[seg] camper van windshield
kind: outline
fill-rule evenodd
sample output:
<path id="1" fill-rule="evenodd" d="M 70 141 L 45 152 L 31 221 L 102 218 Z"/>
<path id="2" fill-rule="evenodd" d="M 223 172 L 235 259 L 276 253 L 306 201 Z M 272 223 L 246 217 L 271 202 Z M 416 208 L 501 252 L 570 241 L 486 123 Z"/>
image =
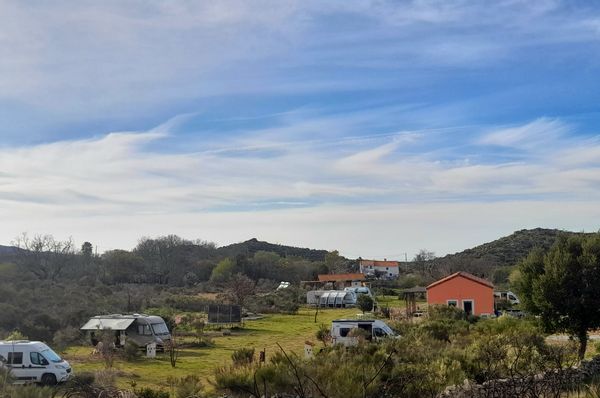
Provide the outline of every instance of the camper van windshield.
<path id="1" fill-rule="evenodd" d="M 155 334 L 159 335 L 164 334 L 168 334 L 169 332 L 167 327 L 165 323 L 154 323 L 156 324 L 151 324 L 153 330 Z"/>
<path id="2" fill-rule="evenodd" d="M 57 363 L 63 362 L 62 361 L 62 360 L 53 350 L 49 349 L 44 349 L 46 350 L 42 350 L 41 353 L 44 357 L 52 362 Z"/>

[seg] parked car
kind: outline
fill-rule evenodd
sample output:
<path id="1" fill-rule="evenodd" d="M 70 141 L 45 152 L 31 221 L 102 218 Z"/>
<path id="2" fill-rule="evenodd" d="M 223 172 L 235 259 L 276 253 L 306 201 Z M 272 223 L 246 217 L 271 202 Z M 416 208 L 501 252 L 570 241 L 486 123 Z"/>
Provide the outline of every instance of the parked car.
<path id="1" fill-rule="evenodd" d="M 13 379 L 14 383 L 20 384 L 27 383 L 40 383 L 46 385 L 54 385 L 68 380 L 73 374 L 70 364 L 64 360 L 47 345 L 38 341 L 17 340 L 13 341 L 0 341 L 0 361 L 4 367 L 8 368 Z"/>
<path id="2" fill-rule="evenodd" d="M 109 331 L 114 334 L 114 340 L 113 342 L 115 347 L 124 347 L 128 340 L 140 347 L 146 347 L 148 344 L 155 343 L 158 350 L 163 350 L 165 343 L 171 339 L 171 335 L 165 322 L 161 317 L 142 314 L 133 314 L 129 315 L 115 314 L 110 315 L 93 316 L 87 323 L 81 327 L 81 330 L 89 331 L 92 344 L 95 346 L 100 339 L 99 334 L 102 331 Z"/>
<path id="3" fill-rule="evenodd" d="M 352 346 L 358 344 L 358 339 L 352 331 L 358 329 L 363 330 L 367 340 L 371 341 L 390 337 L 395 338 L 399 337 L 386 323 L 380 320 L 358 320 L 340 319 L 332 321 L 331 331 L 330 331 L 333 343 L 336 344 L 342 344 L 346 346 Z"/>

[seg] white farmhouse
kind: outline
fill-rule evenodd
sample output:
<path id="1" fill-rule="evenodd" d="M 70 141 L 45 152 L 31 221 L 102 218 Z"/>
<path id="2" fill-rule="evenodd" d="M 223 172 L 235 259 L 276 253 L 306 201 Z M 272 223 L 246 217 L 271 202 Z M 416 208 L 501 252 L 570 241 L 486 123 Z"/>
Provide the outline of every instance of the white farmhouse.
<path id="1" fill-rule="evenodd" d="M 383 261 L 377 260 L 371 260 L 359 259 L 359 266 L 360 272 L 366 275 L 375 277 L 383 279 L 394 279 L 398 277 L 399 273 L 399 261 L 389 261 L 385 258 Z"/>

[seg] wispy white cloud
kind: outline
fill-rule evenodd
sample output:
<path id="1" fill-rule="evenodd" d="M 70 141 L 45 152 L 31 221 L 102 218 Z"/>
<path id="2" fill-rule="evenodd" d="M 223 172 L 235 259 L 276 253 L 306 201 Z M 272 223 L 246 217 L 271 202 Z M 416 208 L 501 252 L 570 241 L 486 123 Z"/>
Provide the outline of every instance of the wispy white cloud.
<path id="1" fill-rule="evenodd" d="M 571 127 L 557 119 L 540 118 L 527 124 L 518 126 L 505 128 L 487 133 L 478 141 L 482 144 L 504 146 L 508 147 L 527 148 L 538 147 L 544 143 L 555 142 L 560 138 L 565 136 L 572 131 Z"/>
<path id="2" fill-rule="evenodd" d="M 450 67 L 472 68 L 484 65 L 490 66 L 525 47 L 549 43 L 597 41 L 597 15 L 555 1 L 529 3 L 512 1 L 483 4 L 473 1 L 449 2 L 427 1 L 349 1 L 324 4 L 320 1 L 253 1 L 229 0 L 221 2 L 79 2 L 26 3 L 15 1 L 2 2 L 0 10 L 0 101 L 35 109 L 36 113 L 55 122 L 103 118 L 137 119 L 164 107 L 186 109 L 185 102 L 222 95 L 318 93 L 393 87 L 412 90 L 416 82 L 427 84 L 436 75 L 423 73 Z M 348 72 L 349 67 L 384 72 L 367 77 Z M 346 73 L 334 73 L 331 69 L 342 69 Z M 398 81 L 397 73 L 407 77 Z"/>

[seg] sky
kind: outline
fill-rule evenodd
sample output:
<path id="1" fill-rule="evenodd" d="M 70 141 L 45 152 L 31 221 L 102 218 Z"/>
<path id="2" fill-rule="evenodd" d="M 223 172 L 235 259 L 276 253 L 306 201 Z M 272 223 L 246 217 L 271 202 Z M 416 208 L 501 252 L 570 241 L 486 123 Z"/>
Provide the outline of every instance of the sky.
<path id="1" fill-rule="evenodd" d="M 591 232 L 600 229 L 600 5 L 583 1 L 397 1 L 227 0 L 211 2 L 175 1 L 6 1 L 0 3 L 0 244 L 10 244 L 23 232 L 93 243 L 101 251 L 133 248 L 140 238 L 174 234 L 224 245 L 253 238 L 276 243 L 338 251 L 348 257 L 410 259 L 422 248 L 444 256 L 524 229 L 539 227 Z"/>

